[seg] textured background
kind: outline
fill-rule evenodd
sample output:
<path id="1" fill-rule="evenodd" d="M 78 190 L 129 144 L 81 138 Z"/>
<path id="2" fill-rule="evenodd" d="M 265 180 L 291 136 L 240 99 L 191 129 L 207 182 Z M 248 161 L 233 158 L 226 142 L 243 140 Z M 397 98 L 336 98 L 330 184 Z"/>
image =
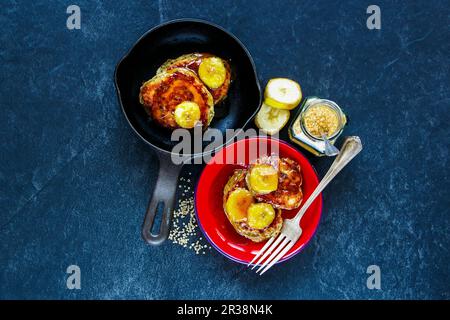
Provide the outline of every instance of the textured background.
<path id="1" fill-rule="evenodd" d="M 377 1 L 382 13 L 382 30 L 367 30 L 366 23 L 368 1 L 192 1 L 8 1 L 0 4 L 0 124 L 1 142 L 0 167 L 0 298 L 138 298 L 153 299 L 200 298 L 371 299 L 450 298 L 449 210 L 450 74 L 450 10 L 447 1 Z M 260 278 L 212 250 L 198 257 L 191 251 L 168 242 L 157 248 L 146 246 L 139 235 L 143 214 L 158 168 L 156 154 L 134 135 L 121 114 L 113 83 L 114 67 L 142 33 L 161 22 L 180 17 L 203 18 L 220 24 L 240 38 L 253 55 L 262 85 L 272 76 L 292 77 L 301 83 L 305 95 L 319 95 L 336 101 L 345 108 L 351 121 L 345 134 L 359 134 L 366 148 L 324 193 L 324 212 L 317 234 L 303 253 Z M 82 290 L 66 290 L 66 267 L 71 264 L 78 264 L 82 271 Z M 66 27 L 66 7 L 71 4 L 79 5 L 82 12 L 81 30 L 69 31 Z M 372 264 L 380 265 L 382 275 L 382 290 L 368 290 L 366 268 Z M 322 176 L 331 160 L 310 158 Z"/>

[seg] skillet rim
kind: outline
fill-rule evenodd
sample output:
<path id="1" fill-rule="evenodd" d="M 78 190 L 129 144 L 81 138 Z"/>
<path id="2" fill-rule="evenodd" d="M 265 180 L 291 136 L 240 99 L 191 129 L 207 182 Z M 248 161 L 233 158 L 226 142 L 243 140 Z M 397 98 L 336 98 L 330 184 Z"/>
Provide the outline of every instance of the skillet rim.
<path id="1" fill-rule="evenodd" d="M 251 121 L 256 115 L 261 108 L 262 100 L 262 94 L 261 87 L 254 61 L 249 51 L 241 41 L 233 34 L 222 27 L 212 22 L 206 20 L 194 18 L 180 18 L 161 23 L 151 28 L 138 38 L 116 65 L 114 73 L 114 82 L 121 110 L 129 125 L 138 136 L 147 144 L 158 151 L 165 153 L 172 154 L 172 152 L 155 145 L 142 136 L 131 122 L 126 112 L 124 104 L 122 102 L 122 95 L 118 83 L 118 71 L 121 65 L 130 55 L 139 42 L 151 33 L 159 29 L 167 26 L 173 24 L 189 22 L 208 25 L 225 33 L 238 43 L 248 57 L 253 70 L 257 89 L 259 94 L 258 105 L 254 112 L 240 128 L 235 128 L 236 130 L 235 134 L 218 147 L 208 151 L 203 151 L 199 153 L 190 153 L 182 156 L 187 159 L 210 154 L 215 151 L 219 150 L 234 140 Z"/>

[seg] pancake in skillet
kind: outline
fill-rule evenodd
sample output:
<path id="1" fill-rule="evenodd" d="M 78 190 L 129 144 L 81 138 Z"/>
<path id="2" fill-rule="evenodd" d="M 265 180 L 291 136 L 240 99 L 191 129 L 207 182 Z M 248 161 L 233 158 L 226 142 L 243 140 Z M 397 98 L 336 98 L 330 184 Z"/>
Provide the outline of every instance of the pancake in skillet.
<path id="1" fill-rule="evenodd" d="M 205 127 L 209 125 L 214 115 L 214 107 L 213 98 L 207 88 L 198 78 L 195 73 L 187 69 L 181 68 L 175 68 L 166 71 L 162 71 L 142 85 L 140 89 L 140 102 L 152 119 L 162 126 L 167 128 L 174 129 L 182 127 L 177 122 L 175 116 L 175 110 L 182 102 L 187 102 L 193 105 L 198 105 L 197 114 L 199 110 L 199 117 L 198 121 Z"/>
<path id="2" fill-rule="evenodd" d="M 228 219 L 238 234 L 239 234 L 255 242 L 260 242 L 269 239 L 270 237 L 278 235 L 281 229 L 283 222 L 281 214 L 281 210 L 275 210 L 275 215 L 271 223 L 263 228 L 254 228 L 250 226 L 249 216 L 247 216 L 248 208 L 252 206 L 270 206 L 269 204 L 259 203 L 256 204 L 253 197 L 246 187 L 245 177 L 248 171 L 244 169 L 236 169 L 224 188 L 223 201 L 224 210 Z M 229 197 L 234 197 L 232 205 L 230 205 Z"/>
<path id="3" fill-rule="evenodd" d="M 217 104 L 225 99 L 227 95 L 231 81 L 231 71 L 229 63 L 225 60 L 213 55 L 209 53 L 192 53 L 183 55 L 175 59 L 168 59 L 158 70 L 156 74 L 176 68 L 186 68 L 194 72 L 207 87 L 214 99 L 214 103 Z"/>
<path id="4" fill-rule="evenodd" d="M 247 186 L 258 201 L 272 204 L 274 208 L 290 210 L 298 208 L 302 202 L 303 197 L 302 188 L 302 178 L 300 165 L 295 161 L 289 158 L 280 158 L 272 156 L 259 159 L 253 164 L 249 168 L 246 178 Z"/>

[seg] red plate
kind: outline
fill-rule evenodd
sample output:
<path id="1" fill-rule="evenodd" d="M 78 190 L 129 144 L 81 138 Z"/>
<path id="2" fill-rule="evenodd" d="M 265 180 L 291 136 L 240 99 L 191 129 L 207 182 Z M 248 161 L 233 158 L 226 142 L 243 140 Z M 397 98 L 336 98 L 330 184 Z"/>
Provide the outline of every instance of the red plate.
<path id="1" fill-rule="evenodd" d="M 195 192 L 195 209 L 200 228 L 212 246 L 231 260 L 241 263 L 249 263 L 257 252 L 261 249 L 265 242 L 257 243 L 237 234 L 227 218 L 223 209 L 223 189 L 234 169 L 246 166 L 253 160 L 264 155 L 278 154 L 278 148 L 280 157 L 287 157 L 296 161 L 300 164 L 303 177 L 302 187 L 305 201 L 315 189 L 319 182 L 316 172 L 307 159 L 297 150 L 286 143 L 276 139 L 263 137 L 256 137 L 238 141 L 220 150 L 206 165 L 197 184 Z M 287 260 L 302 250 L 312 237 L 319 224 L 322 208 L 322 196 L 318 196 L 301 219 L 302 234 L 300 238 L 290 251 L 282 258 L 280 262 Z M 299 211 L 295 210 L 282 210 L 283 218 L 291 218 Z M 223 161 L 228 158 L 233 161 Z"/>

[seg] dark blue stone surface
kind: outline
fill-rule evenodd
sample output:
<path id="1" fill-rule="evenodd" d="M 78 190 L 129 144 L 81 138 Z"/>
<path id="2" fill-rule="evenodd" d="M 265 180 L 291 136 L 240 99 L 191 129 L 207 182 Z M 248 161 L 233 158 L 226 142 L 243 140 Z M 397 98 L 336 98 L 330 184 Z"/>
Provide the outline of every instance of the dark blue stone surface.
<path id="1" fill-rule="evenodd" d="M 450 299 L 450 211 L 449 176 L 450 112 L 450 10 L 447 1 L 377 1 L 382 13 L 382 30 L 368 30 L 366 25 L 368 1 L 115 1 L 76 1 L 82 12 L 81 30 L 68 31 L 66 8 L 73 2 L 61 1 L 18 2 L 6 0 L 0 6 L 0 126 L 1 142 L 0 167 L 0 298 L 108 299 L 113 298 L 174 299 L 180 298 L 275 299 Z M 156 154 L 134 135 L 121 114 L 113 82 L 115 65 L 142 33 L 161 22 L 182 17 L 204 18 L 221 25 L 239 37 L 252 53 L 263 85 L 270 78 L 278 76 L 290 77 L 300 82 L 305 95 L 317 95 L 334 100 L 344 107 L 351 121 L 345 133 L 360 135 L 365 149 L 324 192 L 324 212 L 317 234 L 302 253 L 261 277 L 228 260 L 213 250 L 202 256 L 167 241 L 162 247 L 147 247 L 139 236 L 143 213 L 158 170 Z M 67 290 L 66 285 L 66 267 L 72 264 L 81 266 L 82 290 Z M 366 268 L 373 263 L 381 267 L 381 290 L 368 290 Z M 332 160 L 310 157 L 321 176 Z"/>

